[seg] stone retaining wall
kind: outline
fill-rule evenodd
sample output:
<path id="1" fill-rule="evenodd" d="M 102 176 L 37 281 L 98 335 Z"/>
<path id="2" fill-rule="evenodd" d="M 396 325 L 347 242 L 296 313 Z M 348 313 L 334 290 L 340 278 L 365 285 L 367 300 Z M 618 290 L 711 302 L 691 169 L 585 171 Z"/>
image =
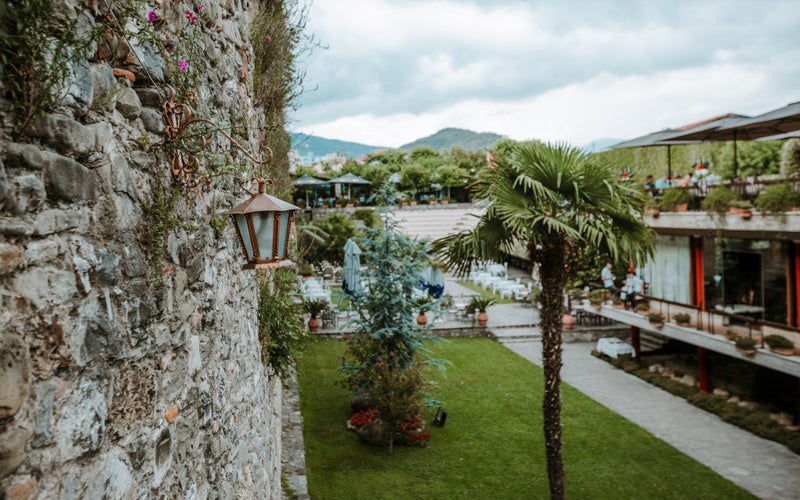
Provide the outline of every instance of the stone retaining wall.
<path id="1" fill-rule="evenodd" d="M 240 272 L 240 249 L 230 226 L 216 234 L 211 220 L 246 196 L 227 178 L 194 190 L 180 190 L 174 205 L 160 199 L 159 193 L 172 193 L 168 150 L 162 147 L 164 125 L 161 110 L 169 74 L 178 71 L 150 44 L 105 33 L 86 61 L 80 61 L 58 108 L 34 121 L 23 134 L 13 134 L 9 103 L 0 99 L 0 439 L 0 498 L 280 498 L 281 382 L 262 365 L 256 326 L 257 282 L 253 272 Z M 158 11 L 163 32 L 177 34 L 186 22 L 182 12 L 203 10 L 199 42 L 209 59 L 208 72 L 198 77 L 196 114 L 223 123 L 233 110 L 252 110 L 252 63 L 249 26 L 253 2 L 246 0 L 205 0 L 201 3 L 140 1 L 134 15 L 146 20 L 150 9 Z M 58 10 L 91 26 L 111 17 L 102 11 L 109 2 L 61 1 Z M 246 112 L 249 148 L 257 147 L 258 112 Z M 210 145 L 212 156 L 240 158 L 223 139 Z"/>

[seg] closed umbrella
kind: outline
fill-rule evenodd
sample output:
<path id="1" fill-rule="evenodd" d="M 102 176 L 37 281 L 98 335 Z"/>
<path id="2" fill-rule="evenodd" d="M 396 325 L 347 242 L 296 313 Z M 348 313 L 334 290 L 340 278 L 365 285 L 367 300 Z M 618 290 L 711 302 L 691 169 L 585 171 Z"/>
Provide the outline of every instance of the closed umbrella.
<path id="1" fill-rule="evenodd" d="M 354 297 L 360 296 L 363 292 L 363 288 L 361 284 L 361 279 L 360 270 L 361 266 L 360 261 L 361 249 L 352 239 L 348 239 L 344 247 L 343 285 L 342 286 L 344 292 Z"/>

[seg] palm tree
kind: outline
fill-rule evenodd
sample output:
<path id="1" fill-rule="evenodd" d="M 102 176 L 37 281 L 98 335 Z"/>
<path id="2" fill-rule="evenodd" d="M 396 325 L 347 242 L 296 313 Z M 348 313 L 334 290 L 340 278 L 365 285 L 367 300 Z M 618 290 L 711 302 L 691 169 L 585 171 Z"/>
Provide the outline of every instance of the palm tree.
<path id="1" fill-rule="evenodd" d="M 542 284 L 540 320 L 544 377 L 545 381 L 543 407 L 545 443 L 551 498 L 564 498 L 564 474 L 562 461 L 560 379 L 562 360 L 561 336 L 564 288 L 572 267 L 582 252 L 598 251 L 619 262 L 640 262 L 654 251 L 652 233 L 640 219 L 644 198 L 622 182 L 610 165 L 571 146 L 530 142 L 514 144 L 503 158 L 495 158 L 495 164 L 481 172 L 474 187 L 476 198 L 488 201 L 488 208 L 474 230 L 436 240 L 434 247 L 448 266 L 459 274 L 465 274 L 474 259 L 500 260 L 503 255 L 523 246 L 533 263 L 538 266 Z"/>

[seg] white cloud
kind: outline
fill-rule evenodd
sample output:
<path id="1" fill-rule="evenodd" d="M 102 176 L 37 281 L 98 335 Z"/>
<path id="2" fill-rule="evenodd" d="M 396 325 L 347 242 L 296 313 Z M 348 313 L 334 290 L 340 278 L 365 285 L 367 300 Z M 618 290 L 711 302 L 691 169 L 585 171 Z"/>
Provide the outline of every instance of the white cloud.
<path id="1" fill-rule="evenodd" d="M 686 2 L 677 7 L 671 1 L 621 2 L 572 1 L 563 3 L 507 1 L 347 0 L 332 2 L 318 0 L 312 5 L 310 26 L 329 50 L 318 51 L 308 63 L 308 85 L 319 85 L 319 91 L 304 95 L 301 109 L 294 117 L 297 130 L 322 136 L 377 145 L 398 146 L 448 126 L 501 133 L 516 139 L 566 140 L 581 145 L 601 137 L 627 138 L 733 111 L 754 115 L 799 99 L 800 67 L 792 63 L 800 54 L 796 19 L 800 17 L 800 3 L 789 0 Z"/>

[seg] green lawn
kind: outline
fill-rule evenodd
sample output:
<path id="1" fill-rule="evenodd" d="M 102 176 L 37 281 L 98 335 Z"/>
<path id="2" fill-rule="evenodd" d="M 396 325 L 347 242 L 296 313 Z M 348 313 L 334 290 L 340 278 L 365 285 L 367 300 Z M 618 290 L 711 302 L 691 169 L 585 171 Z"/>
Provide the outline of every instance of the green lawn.
<path id="1" fill-rule="evenodd" d="M 431 427 L 431 443 L 428 449 L 397 447 L 393 456 L 388 456 L 385 449 L 363 445 L 355 433 L 345 429 L 345 421 L 350 417 L 348 392 L 333 384 L 341 377 L 337 371 L 345 345 L 339 341 L 323 340 L 310 344 L 298 365 L 310 496 L 316 499 L 518 499 L 545 498 L 549 496 L 541 423 L 542 370 L 495 342 L 484 338 L 454 339 L 435 348 L 435 355 L 453 362 L 440 382 L 439 397 L 449 415 L 444 428 Z M 563 386 L 564 454 L 567 498 L 616 499 L 752 498 L 748 493 L 629 422 L 567 386 Z"/>

